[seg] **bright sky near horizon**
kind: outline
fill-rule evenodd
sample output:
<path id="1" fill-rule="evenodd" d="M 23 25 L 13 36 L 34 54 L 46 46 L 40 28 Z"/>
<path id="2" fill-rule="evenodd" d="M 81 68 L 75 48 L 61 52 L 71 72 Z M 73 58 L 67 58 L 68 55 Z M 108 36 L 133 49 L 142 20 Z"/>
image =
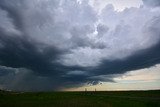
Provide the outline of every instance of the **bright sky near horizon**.
<path id="1" fill-rule="evenodd" d="M 102 9 L 108 4 L 112 4 L 114 6 L 115 10 L 119 11 L 123 11 L 125 8 L 135 7 L 139 7 L 143 4 L 142 0 L 90 0 L 90 4 L 97 10 L 101 10 Z"/>

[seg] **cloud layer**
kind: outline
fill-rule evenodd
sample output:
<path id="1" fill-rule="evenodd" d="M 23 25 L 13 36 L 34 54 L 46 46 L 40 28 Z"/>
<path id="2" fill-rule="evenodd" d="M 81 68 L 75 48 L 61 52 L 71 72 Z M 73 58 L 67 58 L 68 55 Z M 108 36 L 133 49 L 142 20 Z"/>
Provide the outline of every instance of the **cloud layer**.
<path id="1" fill-rule="evenodd" d="M 94 78 L 103 75 L 118 74 L 122 74 L 128 71 L 151 67 L 160 62 L 160 11 L 159 2 L 156 0 L 149 0 L 143 1 L 144 5 L 139 8 L 131 7 L 133 8 L 127 8 L 121 12 L 117 12 L 111 4 L 106 6 L 99 12 L 95 11 L 94 7 L 90 5 L 88 0 L 83 0 L 79 1 L 73 0 L 34 0 L 30 1 L 26 0 L 1 0 L 0 3 L 0 67 L 0 88 L 6 89 L 31 91 L 58 90 L 68 87 L 80 86 L 86 83 L 99 83 L 96 81 L 113 81 L 112 78 Z"/>

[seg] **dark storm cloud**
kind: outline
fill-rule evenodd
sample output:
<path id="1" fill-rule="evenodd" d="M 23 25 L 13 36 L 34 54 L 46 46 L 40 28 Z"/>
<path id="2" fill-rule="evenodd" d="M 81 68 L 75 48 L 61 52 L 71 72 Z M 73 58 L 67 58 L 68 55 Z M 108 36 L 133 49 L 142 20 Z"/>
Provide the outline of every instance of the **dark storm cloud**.
<path id="1" fill-rule="evenodd" d="M 6 32 L 2 31 L 0 33 L 0 41 L 1 45 L 0 52 L 0 82 L 3 87 L 1 88 L 4 89 L 9 89 L 19 91 L 40 91 L 59 90 L 62 86 L 65 87 L 69 87 L 79 85 L 88 81 L 90 80 L 87 80 L 88 76 L 78 75 L 77 76 L 73 75 L 66 75 L 67 72 L 70 71 L 78 69 L 79 70 L 83 70 L 84 68 L 74 66 L 70 67 L 67 67 L 62 65 L 57 62 L 56 61 L 63 52 L 59 50 L 52 46 L 49 46 L 45 44 L 38 43 L 30 38 L 26 38 L 26 36 L 20 35 L 22 36 L 14 35 L 10 35 Z"/>
<path id="2" fill-rule="evenodd" d="M 4 11 L 0 17 L 0 21 L 1 23 L 5 21 L 0 27 L 0 88 L 16 90 L 31 91 L 58 90 L 67 87 L 72 87 L 81 86 L 87 83 L 90 85 L 96 85 L 101 83 L 100 81 L 114 82 L 112 78 L 117 74 L 122 74 L 132 70 L 136 70 L 150 67 L 160 63 L 160 44 L 159 40 L 160 34 L 159 27 L 160 29 L 160 18 L 157 13 L 151 12 L 151 17 L 143 18 L 149 14 L 147 9 L 138 10 L 138 9 L 132 8 L 120 13 L 114 11 L 114 7 L 110 5 L 108 10 L 107 6 L 99 17 L 102 22 L 96 26 L 98 13 L 95 13 L 93 8 L 90 7 L 85 1 L 80 4 L 72 0 L 71 1 L 63 0 L 60 2 L 57 0 L 46 1 L 40 0 L 28 1 L 30 0 L 0 0 L 0 11 Z M 159 2 L 155 0 L 153 1 L 146 0 L 143 4 L 154 6 L 159 6 Z M 137 20 L 128 18 L 128 13 L 131 18 L 134 16 L 139 16 Z M 142 22 L 141 25 L 136 22 Z M 59 5 L 62 8 L 58 8 Z M 142 14 L 144 11 L 144 17 Z M 143 25 L 143 27 L 138 27 Z M 142 30 L 142 32 L 138 30 Z"/>
<path id="3" fill-rule="evenodd" d="M 107 61 L 103 61 L 103 63 L 99 66 L 93 69 L 93 70 L 91 71 L 96 73 L 96 75 L 101 75 L 101 74 L 105 75 L 110 74 L 122 74 L 128 71 L 135 70 L 139 69 L 148 68 L 155 65 L 156 64 L 160 63 L 160 43 L 155 46 L 148 49 L 142 50 L 129 57 L 125 59 L 119 60 Z"/>
<path id="4" fill-rule="evenodd" d="M 49 51 L 47 48 L 46 50 L 42 52 L 38 50 L 37 45 L 34 43 L 30 42 L 26 39 L 23 40 L 22 38 L 14 37 L 0 36 L 1 43 L 3 44 L 3 48 L 0 49 L 0 56 L 1 62 L 0 60 L 1 65 L 6 66 L 6 69 L 1 69 L 1 77 L 8 74 L 8 72 L 7 67 L 18 68 L 23 68 L 28 69 L 33 71 L 31 74 L 30 71 L 25 71 L 25 74 L 22 69 L 18 70 L 23 74 L 27 75 L 27 79 L 24 75 L 25 78 L 18 83 L 12 87 L 13 86 L 9 86 L 6 88 L 9 88 L 13 90 L 23 90 L 23 85 L 28 86 L 28 89 L 26 86 L 25 90 L 32 91 L 48 90 L 52 90 L 59 89 L 58 85 L 66 87 L 77 86 L 84 83 L 89 83 L 87 84 L 92 85 L 99 84 L 101 80 L 102 81 L 108 81 L 113 82 L 112 78 L 111 76 L 109 80 L 102 78 L 101 79 L 101 75 L 116 74 L 122 74 L 128 71 L 134 70 L 141 69 L 153 66 L 156 64 L 160 63 L 160 44 L 158 44 L 150 49 L 142 50 L 134 55 L 125 59 L 121 60 L 105 61 L 100 65 L 96 67 L 75 67 L 77 66 L 67 67 L 63 66 L 60 64 L 56 63 L 52 63 L 57 57 L 59 53 L 59 52 L 54 49 L 50 48 Z M 73 70 L 83 70 L 88 72 L 88 74 L 84 74 L 71 75 L 65 74 L 68 72 Z M 33 87 L 30 81 L 35 79 L 37 87 Z M 38 78 L 38 75 L 43 77 L 47 77 L 49 78 L 45 79 Z M 99 78 L 94 78 L 94 76 L 99 76 Z M 59 83 L 53 83 L 56 81 L 59 81 Z M 19 75 L 14 77 L 19 78 Z M 44 83 L 46 88 L 44 88 L 43 89 Z"/>
<path id="5" fill-rule="evenodd" d="M 0 64 L 4 66 L 16 68 L 22 67 L 25 68 L 30 69 L 37 72 L 37 73 L 46 74 L 45 72 L 55 72 L 55 70 L 53 69 L 54 64 L 53 64 L 55 59 L 59 56 L 57 55 L 61 53 L 53 47 L 44 47 L 44 49 L 39 48 L 38 43 L 36 44 L 37 43 L 33 41 L 28 39 L 23 36 L 22 37 L 16 36 L 9 36 L 5 35 L 1 30 L 0 39 L 1 45 L 4 47 L 0 48 Z M 43 46 L 42 44 L 41 47 Z"/>
<path id="6" fill-rule="evenodd" d="M 23 68 L 14 68 L 2 66 L 0 66 L 0 70 L 6 72 L 2 74 L 4 75 L 0 75 L 0 84 L 1 82 L 0 87 L 1 89 L 17 91 L 42 91 L 57 90 L 57 87 L 56 87 L 50 84 L 56 84 L 56 82 L 45 76 L 46 77 L 42 76 L 35 75 L 33 71 Z"/>
<path id="7" fill-rule="evenodd" d="M 70 76 L 66 75 L 67 72 L 72 70 L 79 69 L 83 69 L 79 67 L 66 67 L 56 62 L 57 59 L 62 52 L 53 47 L 48 46 L 48 45 L 37 43 L 28 38 L 26 38 L 23 36 L 18 36 L 14 35 L 10 36 L 7 35 L 1 31 L 0 40 L 0 42 L 2 46 L 0 49 L 0 84 L 1 82 L 0 89 L 2 84 L 2 89 L 9 89 L 19 91 L 40 91 L 59 90 L 63 85 L 63 88 L 68 86 L 68 87 L 76 85 L 87 82 L 87 78 L 88 76 L 79 75 L 75 76 Z"/>

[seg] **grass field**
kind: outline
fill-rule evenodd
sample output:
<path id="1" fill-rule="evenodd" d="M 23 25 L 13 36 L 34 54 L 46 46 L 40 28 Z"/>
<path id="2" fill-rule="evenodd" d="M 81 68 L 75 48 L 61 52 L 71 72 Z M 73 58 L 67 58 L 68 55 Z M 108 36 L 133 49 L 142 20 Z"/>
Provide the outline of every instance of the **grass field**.
<path id="1" fill-rule="evenodd" d="M 160 91 L 156 90 L 158 91 L 116 91 L 96 92 L 39 92 L 35 93 L 29 92 L 22 93 L 14 92 L 10 92 L 0 91 L 0 107 L 160 107 Z"/>

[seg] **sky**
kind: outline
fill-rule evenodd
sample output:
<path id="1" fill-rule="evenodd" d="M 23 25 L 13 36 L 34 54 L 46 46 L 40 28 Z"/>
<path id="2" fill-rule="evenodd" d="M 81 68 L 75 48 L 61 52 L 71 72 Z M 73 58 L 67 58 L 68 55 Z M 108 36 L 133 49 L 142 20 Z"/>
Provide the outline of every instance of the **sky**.
<path id="1" fill-rule="evenodd" d="M 151 90 L 160 89 L 160 11 L 160 0 L 0 0 L 0 89 L 6 90 L 23 91 L 82 91 L 86 88 L 91 91 L 96 89 L 100 91 L 109 90 Z"/>

